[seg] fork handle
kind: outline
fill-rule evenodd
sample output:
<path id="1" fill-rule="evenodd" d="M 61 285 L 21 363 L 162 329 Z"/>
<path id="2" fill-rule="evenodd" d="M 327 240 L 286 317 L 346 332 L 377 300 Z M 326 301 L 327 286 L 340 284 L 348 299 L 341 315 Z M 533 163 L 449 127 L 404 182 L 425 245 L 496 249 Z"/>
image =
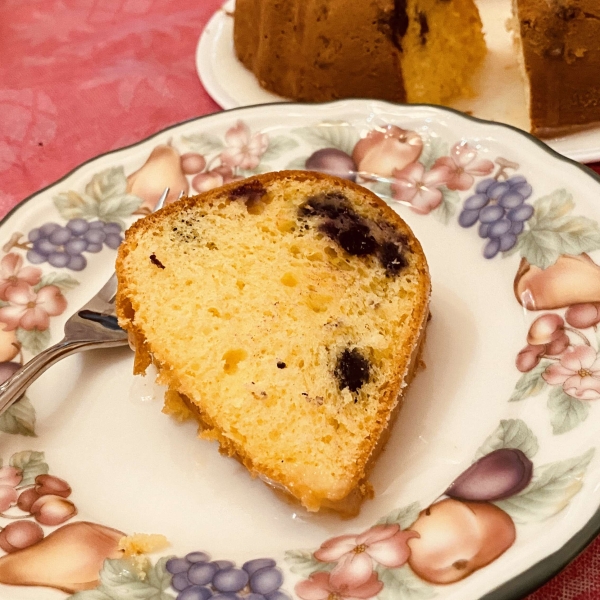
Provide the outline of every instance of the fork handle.
<path id="1" fill-rule="evenodd" d="M 24 393 L 29 386 L 45 371 L 51 366 L 67 356 L 83 350 L 92 349 L 101 345 L 106 348 L 106 342 L 102 343 L 87 340 L 71 341 L 62 340 L 39 353 L 19 369 L 8 379 L 0 385 L 0 415 L 7 411 Z M 115 342 L 115 346 L 120 344 Z"/>

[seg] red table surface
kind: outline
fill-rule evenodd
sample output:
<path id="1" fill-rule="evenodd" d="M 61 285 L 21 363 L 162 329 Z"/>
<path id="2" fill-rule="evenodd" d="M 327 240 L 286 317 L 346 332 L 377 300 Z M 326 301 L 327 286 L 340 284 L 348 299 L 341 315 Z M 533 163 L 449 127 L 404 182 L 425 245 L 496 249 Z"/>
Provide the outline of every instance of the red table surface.
<path id="1" fill-rule="evenodd" d="M 0 5 L 0 216 L 4 215 L 21 200 L 58 179 L 85 161 L 107 151 L 124 147 L 178 122 L 220 110 L 201 85 L 196 72 L 194 56 L 201 31 L 222 0 L 46 0 L 4 0 Z M 598 537 L 582 554 L 556 577 L 530 596 L 527 600 L 589 600 L 600 598 L 600 541 Z M 600 174 L 600 163 L 591 166 Z"/>

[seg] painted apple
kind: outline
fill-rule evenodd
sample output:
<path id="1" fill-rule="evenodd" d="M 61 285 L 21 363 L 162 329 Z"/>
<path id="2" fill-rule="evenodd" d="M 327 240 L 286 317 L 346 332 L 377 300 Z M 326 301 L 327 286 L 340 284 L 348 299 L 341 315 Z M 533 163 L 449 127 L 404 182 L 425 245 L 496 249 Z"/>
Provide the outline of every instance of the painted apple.
<path id="1" fill-rule="evenodd" d="M 412 570 L 423 580 L 436 584 L 447 584 L 461 580 L 499 557 L 514 543 L 516 536 L 515 526 L 509 515 L 491 503 L 485 502 L 465 502 L 449 498 L 436 503 L 421 512 L 417 520 L 408 530 L 418 532 L 419 537 L 407 540 L 411 551 L 408 563 Z"/>
<path id="2" fill-rule="evenodd" d="M 553 313 L 547 313 L 535 319 L 528 330 L 527 342 L 533 345 L 548 344 L 553 341 L 560 338 L 564 335 L 564 320 L 560 315 Z"/>
<path id="3" fill-rule="evenodd" d="M 423 142 L 418 133 L 392 125 L 372 130 L 354 146 L 352 157 L 357 166 L 359 171 L 373 174 L 384 177 L 391 177 L 394 169 L 401 170 L 418 159 L 423 147 Z"/>

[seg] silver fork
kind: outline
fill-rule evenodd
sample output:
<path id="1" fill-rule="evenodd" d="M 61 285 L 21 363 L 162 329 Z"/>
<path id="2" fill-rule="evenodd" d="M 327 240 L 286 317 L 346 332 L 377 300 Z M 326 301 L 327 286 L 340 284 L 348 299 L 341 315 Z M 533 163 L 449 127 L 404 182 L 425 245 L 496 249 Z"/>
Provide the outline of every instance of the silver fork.
<path id="1" fill-rule="evenodd" d="M 0 415 L 19 399 L 32 382 L 51 366 L 67 356 L 81 351 L 99 348 L 119 347 L 128 343 L 127 333 L 119 327 L 115 311 L 115 299 L 117 287 L 117 274 L 113 274 L 103 287 L 91 300 L 72 315 L 64 325 L 64 339 L 39 353 L 14 373 L 10 378 L 0 385 Z M 161 196 L 154 210 L 162 208 L 169 192 L 168 187 Z"/>

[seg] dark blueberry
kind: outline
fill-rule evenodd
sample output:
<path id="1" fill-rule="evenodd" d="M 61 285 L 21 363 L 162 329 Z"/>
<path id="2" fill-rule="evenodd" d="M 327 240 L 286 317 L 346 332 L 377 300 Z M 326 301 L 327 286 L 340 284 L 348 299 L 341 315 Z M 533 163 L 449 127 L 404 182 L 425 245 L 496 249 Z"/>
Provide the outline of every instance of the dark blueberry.
<path id="1" fill-rule="evenodd" d="M 243 199 L 250 202 L 254 202 L 261 199 L 268 192 L 258 180 L 251 180 L 236 187 L 229 191 L 229 196 L 232 200 Z"/>
<path id="2" fill-rule="evenodd" d="M 340 230 L 333 221 L 328 221 L 320 225 L 319 230 L 326 234 L 330 238 L 336 240 L 339 234 Z"/>
<path id="3" fill-rule="evenodd" d="M 338 380 L 339 389 L 349 388 L 351 392 L 355 392 L 363 386 L 369 379 L 369 362 L 356 348 L 344 350 L 338 359 L 335 371 L 335 375 Z"/>
<path id="4" fill-rule="evenodd" d="M 154 253 L 150 255 L 150 260 L 153 264 L 162 269 L 166 268 L 165 267 L 162 263 L 156 256 Z"/>
<path id="5" fill-rule="evenodd" d="M 400 248 L 395 244 L 390 242 L 386 242 L 381 245 L 379 256 L 382 266 L 385 268 L 388 275 L 397 275 L 402 269 L 406 267 L 408 263 Z"/>
<path id="6" fill-rule="evenodd" d="M 358 218 L 349 207 L 347 198 L 342 194 L 338 192 L 330 192 L 332 193 L 322 194 L 308 198 L 306 202 L 298 209 L 302 216 L 307 216 L 316 215 L 332 219 L 336 219 L 342 217 L 346 217 L 354 221 Z"/>
<path id="7" fill-rule="evenodd" d="M 378 245 L 374 237 L 371 234 L 368 226 L 360 224 L 356 224 L 345 230 L 340 232 L 338 238 L 340 246 L 350 254 L 356 256 L 363 256 L 371 254 L 377 249 Z"/>
<path id="8" fill-rule="evenodd" d="M 286 367 L 286 363 L 282 361 L 278 361 L 277 363 L 277 367 L 280 369 L 285 369 Z"/>

